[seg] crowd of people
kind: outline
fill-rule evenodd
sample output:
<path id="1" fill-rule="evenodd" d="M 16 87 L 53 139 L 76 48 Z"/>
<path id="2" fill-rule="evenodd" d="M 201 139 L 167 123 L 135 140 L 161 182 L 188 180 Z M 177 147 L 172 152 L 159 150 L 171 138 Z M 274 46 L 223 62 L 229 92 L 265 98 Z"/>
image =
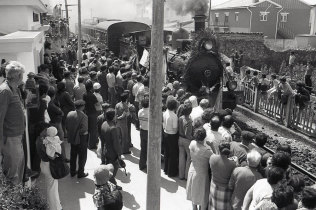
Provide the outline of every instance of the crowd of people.
<path id="1" fill-rule="evenodd" d="M 24 66 L 17 61 L 3 62 L 0 73 L 0 160 L 5 176 L 15 184 L 22 184 L 25 180 L 25 152 L 25 108 L 27 108 L 31 163 L 31 168 L 37 178 L 41 172 L 44 176 L 47 187 L 47 197 L 49 208 L 53 210 L 62 209 L 58 192 L 58 179 L 53 178 L 50 168 L 50 161 L 61 155 L 64 161 L 70 164 L 70 176 L 80 178 L 89 176 L 85 171 L 88 149 L 97 151 L 100 156 L 101 164 L 94 172 L 96 190 L 93 199 L 97 209 L 122 209 L 123 199 L 115 178 L 118 169 L 124 165 L 123 156 L 131 154 L 130 148 L 133 147 L 131 135 L 132 123 L 139 132 L 141 144 L 139 170 L 146 171 L 147 165 L 148 126 L 149 118 L 149 78 L 146 68 L 135 69 L 133 64 L 126 58 L 118 58 L 110 50 L 97 48 L 86 42 L 83 47 L 82 64 L 75 66 L 67 60 L 63 60 L 63 55 L 51 52 L 45 54 L 45 63 L 40 66 L 38 75 L 29 72 L 27 82 L 23 83 Z M 236 209 L 250 210 L 283 209 L 316 209 L 316 187 L 305 186 L 303 177 L 291 174 L 291 147 L 286 144 L 280 144 L 275 155 L 269 155 L 263 148 L 269 137 L 261 133 L 256 134 L 241 129 L 235 121 L 230 109 L 214 110 L 208 98 L 197 97 L 185 91 L 179 81 L 171 81 L 163 87 L 162 107 L 163 111 L 162 142 L 163 171 L 168 176 L 186 180 L 186 198 L 192 202 L 193 209 L 223 210 Z M 67 153 L 65 144 L 70 144 L 70 154 Z M 272 91 L 266 88 L 267 92 Z"/>

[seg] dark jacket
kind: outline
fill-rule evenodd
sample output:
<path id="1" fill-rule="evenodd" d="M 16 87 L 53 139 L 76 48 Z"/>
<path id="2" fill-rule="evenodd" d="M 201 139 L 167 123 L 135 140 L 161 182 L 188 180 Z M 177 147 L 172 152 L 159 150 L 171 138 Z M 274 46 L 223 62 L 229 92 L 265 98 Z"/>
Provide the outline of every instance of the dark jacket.
<path id="1" fill-rule="evenodd" d="M 49 122 L 54 123 L 60 123 L 62 122 L 63 112 L 60 108 L 59 104 L 57 100 L 51 100 L 48 105 L 48 106 L 47 110 L 51 121 Z"/>
<path id="2" fill-rule="evenodd" d="M 114 161 L 118 159 L 118 158 L 122 153 L 121 144 L 120 146 L 119 132 L 118 128 L 114 125 L 109 125 L 108 122 L 104 122 L 102 125 L 101 130 L 101 142 L 104 142 L 106 150 L 105 153 L 105 157 L 110 161 Z"/>
<path id="3" fill-rule="evenodd" d="M 82 136 L 88 134 L 88 116 L 81 111 L 77 110 L 76 111 L 72 111 L 68 113 L 66 120 L 66 129 L 68 133 L 68 141 L 71 145 L 72 144 L 76 145 L 80 143 L 80 136 Z"/>
<path id="4" fill-rule="evenodd" d="M 59 94 L 58 94 L 57 98 L 59 102 L 61 109 L 67 117 L 67 114 L 71 111 L 75 110 L 74 103 L 71 98 L 71 97 L 68 92 L 65 91 L 63 92 Z"/>

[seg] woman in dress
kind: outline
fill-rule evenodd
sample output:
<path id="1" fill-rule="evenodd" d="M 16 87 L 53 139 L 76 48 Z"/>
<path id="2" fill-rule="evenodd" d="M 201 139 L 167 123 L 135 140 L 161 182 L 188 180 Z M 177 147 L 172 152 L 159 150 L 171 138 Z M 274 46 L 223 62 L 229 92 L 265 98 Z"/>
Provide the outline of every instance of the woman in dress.
<path id="1" fill-rule="evenodd" d="M 205 128 L 201 127 L 196 130 L 194 136 L 195 140 L 191 141 L 190 146 L 189 145 L 191 160 L 192 160 L 188 174 L 187 184 L 186 189 L 187 195 L 187 199 L 192 201 L 193 206 L 193 210 L 197 210 L 199 205 L 201 210 L 206 210 L 207 208 L 209 193 L 209 183 L 210 185 L 208 170 L 208 161 L 213 152 L 204 145 L 204 140 L 206 137 L 206 133 Z"/>
<path id="2" fill-rule="evenodd" d="M 129 95 L 128 93 L 122 93 L 121 96 L 121 102 L 117 103 L 115 107 L 116 114 L 117 118 L 117 126 L 120 130 L 121 136 L 121 141 L 122 153 L 124 154 L 128 154 L 132 153 L 129 151 L 130 146 L 130 142 L 128 136 L 128 131 L 127 118 L 128 118 L 130 114 L 127 100 Z"/>
<path id="3" fill-rule="evenodd" d="M 211 182 L 210 191 L 209 210 L 231 210 L 231 190 L 227 187 L 232 173 L 236 165 L 235 161 L 238 161 L 237 159 L 234 161 L 229 159 L 228 158 L 230 154 L 230 143 L 225 141 L 224 141 L 219 144 L 219 149 L 220 155 L 212 155 L 209 160 L 210 166 L 212 173 L 212 178 Z"/>

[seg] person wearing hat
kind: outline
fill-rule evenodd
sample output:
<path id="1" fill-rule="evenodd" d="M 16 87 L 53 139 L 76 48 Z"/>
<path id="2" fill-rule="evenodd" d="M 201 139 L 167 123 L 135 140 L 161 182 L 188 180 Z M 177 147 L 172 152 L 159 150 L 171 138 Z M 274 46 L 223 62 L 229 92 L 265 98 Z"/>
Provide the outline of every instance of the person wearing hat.
<path id="1" fill-rule="evenodd" d="M 255 134 L 251 132 L 247 131 L 242 131 L 241 134 L 242 140 L 241 142 L 237 142 L 233 141 L 231 143 L 230 152 L 231 150 L 230 157 L 234 157 L 235 155 L 238 159 L 238 162 L 240 166 L 245 166 L 247 163 L 247 153 L 251 150 L 255 148 L 251 143 L 252 143 L 255 137 Z"/>
<path id="2" fill-rule="evenodd" d="M 234 210 L 241 210 L 243 202 L 243 200 L 247 192 L 252 186 L 256 181 L 262 178 L 261 174 L 257 171 L 259 165 L 261 160 L 261 155 L 258 151 L 254 150 L 251 150 L 247 155 L 247 165 L 244 167 L 236 167 L 233 172 L 230 178 L 230 180 L 228 186 L 232 193 L 231 205 Z"/>
<path id="3" fill-rule="evenodd" d="M 113 174 L 114 168 L 112 164 L 107 164 L 109 165 L 103 165 L 97 166 L 99 167 L 94 170 L 94 180 L 96 188 L 94 193 L 93 198 L 94 203 L 98 210 L 107 210 L 105 209 L 114 210 L 121 210 L 123 206 L 122 195 L 120 191 L 118 191 L 117 186 L 110 182 L 109 181 L 113 176 Z"/>
<path id="4" fill-rule="evenodd" d="M 102 112 L 102 109 L 103 99 L 100 93 L 101 86 L 100 84 L 96 82 L 96 83 L 93 84 L 94 94 L 96 97 L 98 102 L 95 105 L 96 110 L 97 110 L 99 116 Z"/>
<path id="5" fill-rule="evenodd" d="M 86 162 L 87 158 L 88 136 L 88 117 L 83 111 L 85 108 L 85 101 L 81 100 L 78 100 L 74 102 L 76 110 L 68 113 L 66 120 L 66 129 L 68 133 L 68 141 L 71 145 L 70 158 L 70 173 L 72 177 L 77 174 L 77 178 L 82 178 L 88 176 L 88 173 L 84 173 L 84 169 Z M 79 159 L 78 164 L 78 172 L 76 171 L 77 155 Z"/>

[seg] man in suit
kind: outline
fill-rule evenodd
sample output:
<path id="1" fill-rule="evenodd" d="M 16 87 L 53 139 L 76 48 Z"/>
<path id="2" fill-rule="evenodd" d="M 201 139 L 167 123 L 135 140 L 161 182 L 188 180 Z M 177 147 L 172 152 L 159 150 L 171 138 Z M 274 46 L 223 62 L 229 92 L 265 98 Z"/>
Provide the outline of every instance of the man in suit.
<path id="1" fill-rule="evenodd" d="M 101 156 L 107 160 L 102 159 L 102 163 L 106 161 L 106 164 L 112 164 L 114 167 L 113 175 L 110 180 L 113 184 L 116 184 L 115 177 L 119 167 L 119 159 L 121 159 L 122 151 L 120 143 L 119 131 L 117 127 L 115 122 L 115 118 L 116 114 L 114 109 L 110 108 L 106 110 L 105 118 L 106 116 L 106 121 L 102 124 L 101 131 L 101 137 L 100 135 L 101 141 L 102 154 Z M 117 188 L 121 190 L 121 186 L 117 186 Z"/>
<path id="2" fill-rule="evenodd" d="M 84 173 L 84 168 L 86 163 L 87 157 L 88 135 L 88 117 L 83 111 L 85 107 L 85 102 L 82 100 L 78 100 L 74 102 L 76 110 L 68 113 L 66 120 L 66 127 L 68 134 L 68 141 L 71 145 L 70 164 L 70 173 L 72 177 L 78 173 L 77 177 L 82 178 L 88 176 L 88 173 Z M 78 166 L 78 172 L 76 171 L 77 156 L 79 157 Z"/>

